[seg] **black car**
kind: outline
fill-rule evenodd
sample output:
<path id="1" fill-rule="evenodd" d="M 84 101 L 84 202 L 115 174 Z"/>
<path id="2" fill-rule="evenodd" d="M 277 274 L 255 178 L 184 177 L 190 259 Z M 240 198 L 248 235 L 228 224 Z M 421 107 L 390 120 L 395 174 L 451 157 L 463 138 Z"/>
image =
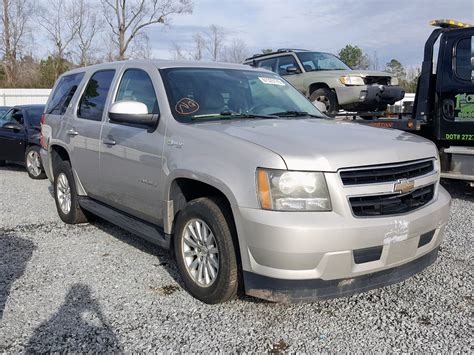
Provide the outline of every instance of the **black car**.
<path id="1" fill-rule="evenodd" d="M 42 179 L 46 178 L 40 156 L 40 123 L 41 117 L 44 111 L 45 105 L 19 105 L 13 107 L 0 118 L 0 166 L 5 165 L 6 161 L 20 162 L 25 164 L 30 177 L 34 179 Z"/>

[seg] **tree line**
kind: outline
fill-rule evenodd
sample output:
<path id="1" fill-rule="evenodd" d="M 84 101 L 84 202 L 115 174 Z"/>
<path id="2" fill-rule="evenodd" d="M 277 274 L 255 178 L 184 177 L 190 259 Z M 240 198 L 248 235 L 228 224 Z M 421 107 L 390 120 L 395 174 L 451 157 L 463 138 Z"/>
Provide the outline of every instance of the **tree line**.
<path id="1" fill-rule="evenodd" d="M 153 24 L 166 25 L 173 16 L 192 13 L 193 7 L 192 0 L 103 0 L 99 2 L 90 0 L 2 0 L 0 11 L 0 51 L 2 55 L 0 71 L 0 87 L 51 87 L 59 75 L 72 67 L 89 65 L 105 61 L 150 57 L 151 49 L 147 35 L 143 30 Z M 33 54 L 36 45 L 42 48 L 52 48 L 43 59 L 37 60 Z M 48 43 L 36 43 L 39 39 L 48 41 Z"/>
<path id="2" fill-rule="evenodd" d="M 141 58 L 147 59 L 152 57 L 150 41 L 144 29 L 153 24 L 167 25 L 174 16 L 193 13 L 193 0 L 1 0 L 0 9 L 0 87 L 51 88 L 59 75 L 72 68 L 108 61 Z M 246 44 L 242 39 L 231 36 L 229 31 L 223 27 L 212 24 L 206 30 L 194 33 L 192 37 L 192 47 L 185 49 L 175 42 L 170 50 L 171 56 L 175 59 L 223 61 L 227 62 L 240 63 L 251 54 Z M 376 52 L 371 58 L 357 46 L 348 45 L 339 51 L 338 56 L 353 69 L 379 69 Z M 415 92 L 418 72 L 406 70 L 398 60 L 393 59 L 383 68 L 398 77 L 401 85 L 409 92 Z M 43 51 L 42 58 L 38 59 L 33 53 L 39 49 Z M 266 48 L 261 51 L 268 54 L 272 49 Z"/>

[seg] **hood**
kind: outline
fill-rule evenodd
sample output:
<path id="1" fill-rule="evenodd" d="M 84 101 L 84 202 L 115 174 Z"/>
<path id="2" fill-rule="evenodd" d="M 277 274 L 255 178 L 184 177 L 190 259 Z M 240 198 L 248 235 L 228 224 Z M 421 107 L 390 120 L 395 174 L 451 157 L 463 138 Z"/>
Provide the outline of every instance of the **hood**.
<path id="1" fill-rule="evenodd" d="M 378 71 L 360 70 L 322 70 L 320 71 L 314 71 L 306 72 L 305 75 L 307 76 L 309 75 L 317 77 L 328 77 L 348 75 L 358 76 L 365 77 L 369 76 L 382 77 L 393 77 L 390 73 Z"/>
<path id="2" fill-rule="evenodd" d="M 281 156 L 290 170 L 304 170 L 334 172 L 341 168 L 383 164 L 401 162 L 437 156 L 436 147 L 429 141 L 420 137 L 401 131 L 397 130 L 366 126 L 361 124 L 322 119 L 267 119 L 263 120 L 245 120 L 225 121 L 196 124 L 196 128 L 217 132 L 248 141 L 266 148 Z"/>

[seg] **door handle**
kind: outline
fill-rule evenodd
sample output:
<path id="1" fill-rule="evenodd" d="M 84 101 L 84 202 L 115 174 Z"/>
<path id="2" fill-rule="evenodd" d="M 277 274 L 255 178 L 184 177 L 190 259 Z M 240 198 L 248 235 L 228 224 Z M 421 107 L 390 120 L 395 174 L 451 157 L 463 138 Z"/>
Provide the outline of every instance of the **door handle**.
<path id="1" fill-rule="evenodd" d="M 70 129 L 66 131 L 66 133 L 68 136 L 72 136 L 73 137 L 78 135 L 79 133 L 73 129 Z"/>
<path id="2" fill-rule="evenodd" d="M 114 138 L 109 136 L 109 137 L 103 139 L 102 142 L 106 145 L 107 145 L 111 146 L 116 144 L 116 141 L 113 139 Z"/>

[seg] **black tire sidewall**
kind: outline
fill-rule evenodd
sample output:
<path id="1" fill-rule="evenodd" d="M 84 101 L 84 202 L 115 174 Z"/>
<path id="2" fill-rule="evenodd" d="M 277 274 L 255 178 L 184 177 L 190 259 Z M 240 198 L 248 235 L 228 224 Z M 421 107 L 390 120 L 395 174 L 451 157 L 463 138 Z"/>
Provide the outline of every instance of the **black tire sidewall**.
<path id="1" fill-rule="evenodd" d="M 25 163 L 26 169 L 28 174 L 31 179 L 45 179 L 46 177 L 45 171 L 43 165 L 41 161 L 40 148 L 41 147 L 35 146 L 31 146 L 27 148 L 25 155 Z M 29 170 L 27 164 L 27 157 L 30 151 L 36 151 L 40 157 L 40 161 L 41 167 L 40 165 L 41 171 L 41 173 L 37 176 L 32 175 Z"/>
<path id="2" fill-rule="evenodd" d="M 326 96 L 329 100 L 330 104 L 329 106 L 329 110 L 325 113 L 332 113 L 336 111 L 338 107 L 337 98 L 334 92 L 327 88 L 319 88 L 312 92 L 310 96 L 310 101 L 312 102 L 319 96 Z"/>
<path id="3" fill-rule="evenodd" d="M 75 182 L 71 166 L 68 161 L 62 161 L 55 170 L 54 181 L 54 197 L 58 213 L 62 221 L 69 224 L 74 224 L 86 222 L 86 219 L 79 205 L 78 197 L 76 189 Z M 62 173 L 64 173 L 68 181 L 71 193 L 71 206 L 70 210 L 68 214 L 66 214 L 61 210 L 57 196 L 57 184 L 58 176 Z"/>
<path id="4" fill-rule="evenodd" d="M 232 236 L 233 229 L 230 225 L 217 201 L 206 198 L 199 198 L 188 203 L 177 217 L 177 222 L 173 239 L 176 262 L 185 287 L 191 295 L 205 303 L 213 304 L 227 301 L 236 295 L 238 287 L 238 277 L 237 260 L 235 248 Z M 204 221 L 210 228 L 216 239 L 219 256 L 219 270 L 217 278 L 212 285 L 205 287 L 200 286 L 192 279 L 187 270 L 182 255 L 182 245 L 183 231 L 188 222 L 193 218 L 198 218 Z"/>

